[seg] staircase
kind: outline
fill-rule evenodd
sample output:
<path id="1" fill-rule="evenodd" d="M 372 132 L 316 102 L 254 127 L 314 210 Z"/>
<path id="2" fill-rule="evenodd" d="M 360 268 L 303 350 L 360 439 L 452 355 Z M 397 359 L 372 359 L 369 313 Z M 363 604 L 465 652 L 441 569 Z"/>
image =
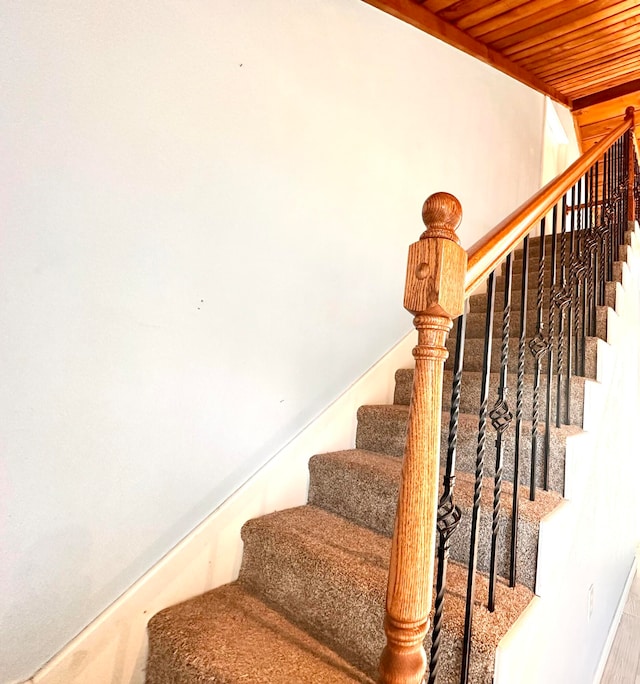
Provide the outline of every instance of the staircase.
<path id="1" fill-rule="evenodd" d="M 146 684 L 371 682 L 376 680 L 378 663 L 385 643 L 383 621 L 390 548 L 413 377 L 412 369 L 399 369 L 397 373 L 394 405 L 360 407 L 355 449 L 313 456 L 310 462 L 309 504 L 302 507 L 277 512 L 247 522 L 243 528 L 244 554 L 239 580 L 158 613 L 148 624 L 150 644 Z M 566 438 L 581 432 L 586 378 L 572 377 L 570 425 L 551 428 L 549 492 L 541 489 L 542 466 L 538 464 L 538 489 L 535 501 L 529 501 L 531 392 L 525 392 L 523 435 L 525 442 L 520 472 L 521 502 L 518 536 L 518 585 L 513 589 L 499 579 L 495 613 L 486 609 L 493 490 L 494 440 L 489 426 L 482 497 L 476 600 L 469 682 L 488 684 L 493 680 L 495 652 L 499 642 L 530 602 L 536 587 L 539 523 L 562 502 Z M 438 682 L 450 684 L 459 681 L 478 425 L 479 393 L 486 296 L 473 295 L 468 321 L 458 442 L 455 500 L 462 510 L 462 521 L 451 541 Z M 502 578 L 508 574 L 507 553 L 510 537 L 513 470 L 513 426 L 505 434 L 505 463 L 498 537 L 498 571 Z M 445 366 L 441 453 L 445 453 L 448 434 L 452 353 Z M 585 375 L 595 377 L 597 339 L 587 339 Z M 493 367 L 498 372 L 501 320 L 496 314 Z M 606 337 L 606 307 L 598 315 L 598 336 Z M 517 339 L 510 346 L 509 373 L 516 371 Z M 490 406 L 495 402 L 499 373 L 491 373 Z M 520 254 L 515 252 L 514 291 L 519 290 Z M 528 298 L 534 311 L 536 280 L 530 276 Z M 532 364 L 526 360 L 525 387 L 533 387 Z M 540 415 L 545 415 L 545 392 L 541 392 Z M 512 321 L 514 332 L 520 328 L 517 314 Z M 500 310 L 500 278 L 495 309 Z M 531 239 L 531 251 L 535 254 L 537 240 Z M 609 301 L 616 289 L 607 287 Z"/>

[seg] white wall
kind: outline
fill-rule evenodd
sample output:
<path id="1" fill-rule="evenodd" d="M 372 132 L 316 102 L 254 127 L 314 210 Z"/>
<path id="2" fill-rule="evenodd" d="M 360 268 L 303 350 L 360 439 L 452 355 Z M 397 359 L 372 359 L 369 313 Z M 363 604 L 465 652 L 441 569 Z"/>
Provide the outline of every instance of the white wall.
<path id="1" fill-rule="evenodd" d="M 0 6 L 0 158 L 5 166 L 0 192 L 0 351 L 2 362 L 0 441 L 0 678 L 3 683 L 28 677 L 255 471 L 406 332 L 412 323 L 401 305 L 407 245 L 421 233 L 420 208 L 426 195 L 441 188 L 459 196 L 466 214 L 461 236 L 468 246 L 537 188 L 541 165 L 543 97 L 519 83 L 356 0 L 269 0 L 235 3 L 177 2 L 33 1 Z"/>

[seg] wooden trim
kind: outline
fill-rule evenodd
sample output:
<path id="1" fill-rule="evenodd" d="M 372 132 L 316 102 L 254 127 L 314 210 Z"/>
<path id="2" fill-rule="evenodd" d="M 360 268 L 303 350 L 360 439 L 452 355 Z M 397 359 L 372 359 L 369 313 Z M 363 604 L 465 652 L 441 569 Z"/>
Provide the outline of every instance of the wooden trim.
<path id="1" fill-rule="evenodd" d="M 466 53 L 479 59 L 526 85 L 538 91 L 567 106 L 571 107 L 571 100 L 527 70 L 522 68 L 500 53 L 477 40 L 442 19 L 424 7 L 409 0 L 362 0 L 365 2 L 429 34 Z"/>
<path id="2" fill-rule="evenodd" d="M 633 125 L 633 120 L 626 114 L 625 121 L 616 128 L 575 162 L 563 173 L 545 186 L 504 220 L 487 236 L 473 246 L 469 251 L 468 267 L 465 283 L 465 296 L 468 297 L 488 276 L 496 266 L 518 243 L 538 220 L 548 212 L 558 201 L 606 150 Z"/>
<path id="3" fill-rule="evenodd" d="M 636 79 L 608 89 L 573 100 L 572 111 L 582 109 L 614 99 L 621 96 L 627 95 L 640 90 L 640 79 Z"/>

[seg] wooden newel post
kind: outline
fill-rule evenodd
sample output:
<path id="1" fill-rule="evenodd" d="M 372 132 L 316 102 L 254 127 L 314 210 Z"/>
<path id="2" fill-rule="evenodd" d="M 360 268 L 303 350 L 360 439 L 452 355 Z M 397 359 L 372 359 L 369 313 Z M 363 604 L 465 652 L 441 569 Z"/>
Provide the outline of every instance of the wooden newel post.
<path id="1" fill-rule="evenodd" d="M 634 106 L 629 106 L 625 112 L 625 118 L 631 120 L 632 124 L 629 132 L 628 145 L 628 196 L 628 222 L 635 222 L 635 203 L 634 198 L 635 176 L 635 149 L 633 137 L 635 135 L 634 128 Z"/>
<path id="2" fill-rule="evenodd" d="M 464 285 L 467 257 L 455 233 L 462 216 L 461 205 L 455 197 L 447 193 L 436 193 L 426 200 L 423 207 L 423 220 L 427 229 L 409 249 L 404 305 L 415 316 L 414 323 L 418 331 L 418 343 L 413 352 L 416 361 L 406 443 L 392 546 L 387 595 L 385 625 L 387 643 L 380 661 L 380 681 L 384 684 L 421 684 L 426 668 L 426 655 L 423 644 L 427 631 L 432 599 L 438 496 L 439 462 L 443 368 L 448 354 L 445 344 L 454 318 L 464 312 Z"/>

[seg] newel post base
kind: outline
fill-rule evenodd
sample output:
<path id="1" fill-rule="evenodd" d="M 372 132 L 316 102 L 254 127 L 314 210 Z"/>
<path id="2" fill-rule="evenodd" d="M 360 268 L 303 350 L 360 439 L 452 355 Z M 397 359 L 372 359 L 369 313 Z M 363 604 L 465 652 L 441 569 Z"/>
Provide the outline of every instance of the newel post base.
<path id="1" fill-rule="evenodd" d="M 454 318 L 462 314 L 464 306 L 464 283 L 467 257 L 455 233 L 463 214 L 458 200 L 447 193 L 438 193 L 428 198 L 423 207 L 423 219 L 427 229 L 409 251 L 404 306 L 415 315 L 414 324 L 418 331 L 418 343 L 413 352 L 416 361 L 398 503 L 392 544 L 386 606 L 385 628 L 387 643 L 380 660 L 380 683 L 385 684 L 422 684 L 427 662 L 423 643 L 429 626 L 428 617 L 432 602 L 437 514 L 441 407 L 443 367 L 447 356 L 446 341 Z"/>

